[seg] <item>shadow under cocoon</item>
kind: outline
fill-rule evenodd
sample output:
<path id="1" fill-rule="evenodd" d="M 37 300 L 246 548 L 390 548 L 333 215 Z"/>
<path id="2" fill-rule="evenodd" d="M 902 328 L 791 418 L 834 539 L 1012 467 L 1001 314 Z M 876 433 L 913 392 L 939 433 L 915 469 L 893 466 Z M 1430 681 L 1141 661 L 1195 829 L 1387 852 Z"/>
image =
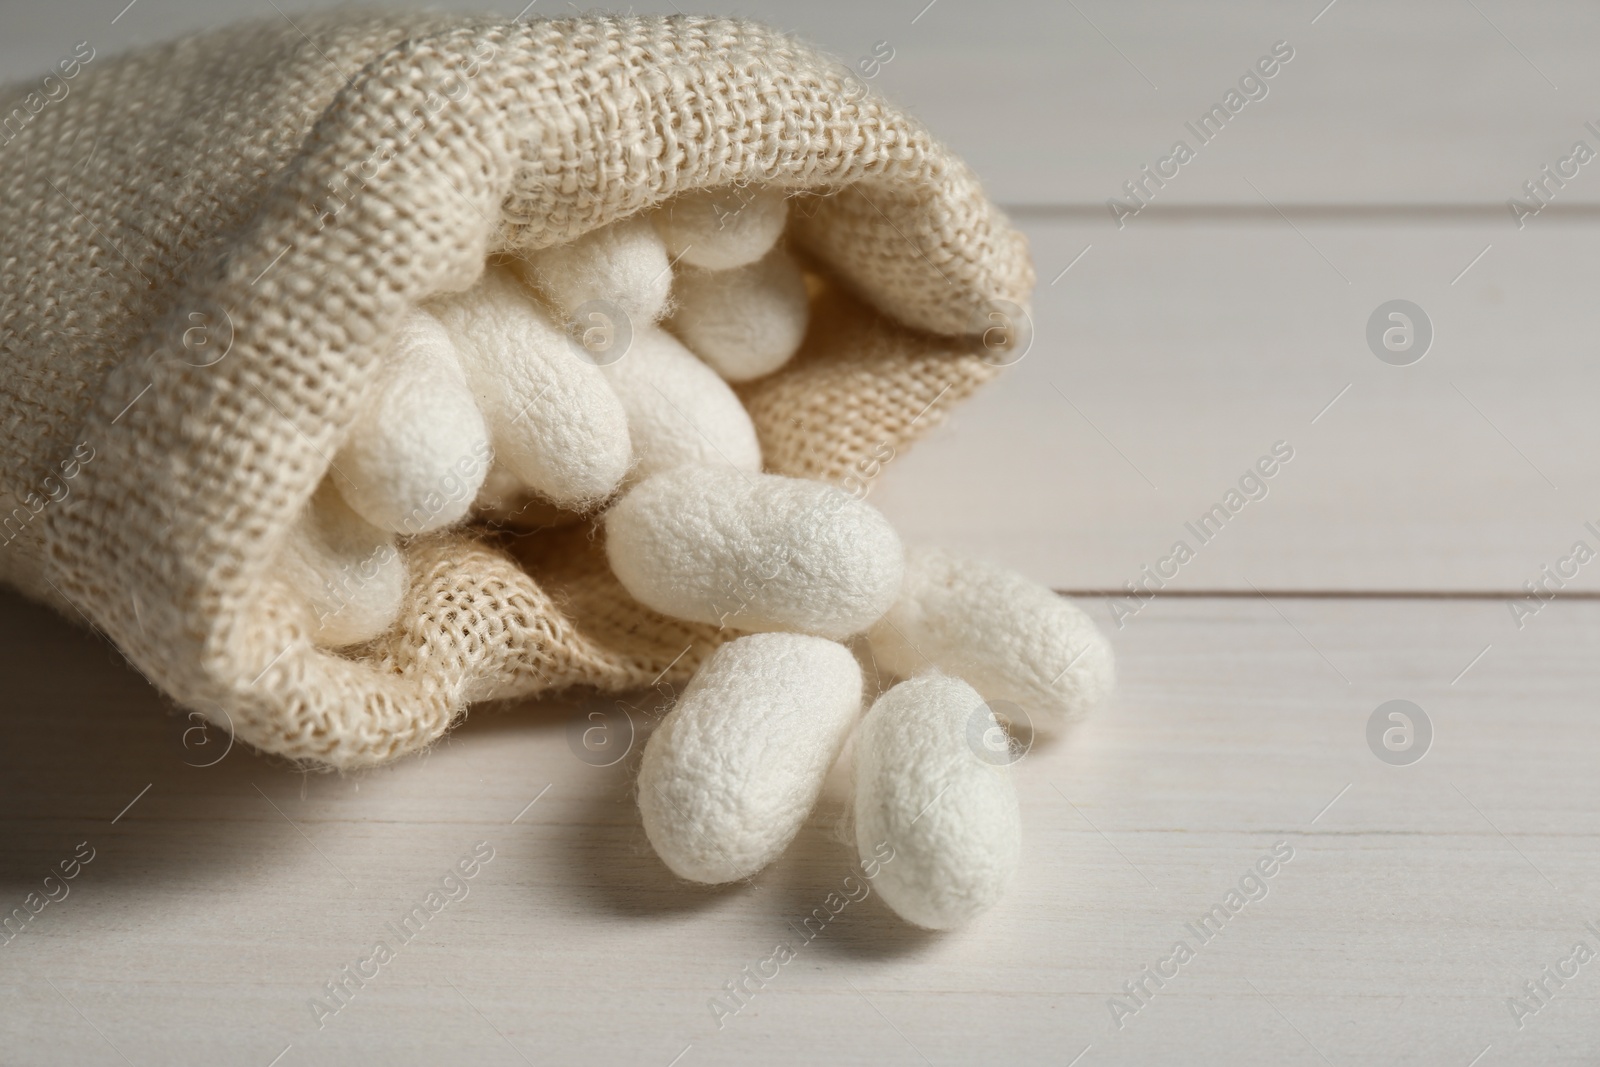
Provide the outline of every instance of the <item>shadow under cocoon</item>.
<path id="1" fill-rule="evenodd" d="M 841 843 L 831 828 L 837 821 L 839 812 L 825 812 L 821 804 L 784 855 L 768 869 L 776 891 L 770 895 L 775 940 L 789 943 L 801 963 L 810 955 L 882 960 L 912 957 L 933 948 L 942 935 L 907 923 L 883 902 L 871 879 L 866 879 L 854 846 Z"/>
<path id="2" fill-rule="evenodd" d="M 720 886 L 701 885 L 679 878 L 659 859 L 645 834 L 636 798 L 636 779 L 645 744 L 668 704 L 666 691 L 651 690 L 624 694 L 573 693 L 562 719 L 561 757 L 572 761 L 562 783 L 569 792 L 577 792 L 582 815 L 562 820 L 555 835 L 541 846 L 553 850 L 546 860 L 579 890 L 569 895 L 573 904 L 612 919 L 652 921 L 705 911 L 727 903 L 748 886 L 738 882 Z M 609 731 L 631 730 L 625 753 L 589 752 L 583 757 L 582 733 L 594 722 Z"/>

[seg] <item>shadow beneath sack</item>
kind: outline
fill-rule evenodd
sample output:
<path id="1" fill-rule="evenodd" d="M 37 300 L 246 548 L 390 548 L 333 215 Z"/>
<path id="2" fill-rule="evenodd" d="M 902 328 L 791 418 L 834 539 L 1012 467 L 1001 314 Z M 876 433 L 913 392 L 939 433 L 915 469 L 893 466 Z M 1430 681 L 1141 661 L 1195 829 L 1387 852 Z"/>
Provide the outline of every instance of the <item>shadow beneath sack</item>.
<path id="1" fill-rule="evenodd" d="M 300 776 L 286 761 L 267 758 L 175 705 L 144 679 L 103 636 L 72 624 L 43 607 L 10 593 L 0 594 L 0 677 L 6 678 L 2 707 L 9 744 L 0 748 L 0 826 L 8 846 L 0 852 L 0 891 L 13 899 L 37 888 L 45 876 L 87 844 L 96 881 L 168 883 L 174 878 L 197 877 L 257 856 L 259 843 L 247 833 L 253 821 L 276 817 L 251 782 L 282 791 L 298 789 Z"/>

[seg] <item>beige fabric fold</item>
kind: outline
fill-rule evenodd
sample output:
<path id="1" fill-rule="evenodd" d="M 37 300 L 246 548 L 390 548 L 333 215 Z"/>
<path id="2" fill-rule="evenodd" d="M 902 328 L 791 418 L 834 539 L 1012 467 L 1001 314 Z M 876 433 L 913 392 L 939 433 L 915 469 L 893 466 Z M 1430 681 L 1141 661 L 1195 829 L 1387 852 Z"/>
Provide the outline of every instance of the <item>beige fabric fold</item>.
<path id="1" fill-rule="evenodd" d="M 804 352 L 780 374 L 742 388 L 774 471 L 859 483 L 995 371 L 970 335 L 996 301 L 1025 306 L 1033 280 L 1024 240 L 984 197 L 973 175 L 915 121 L 868 93 L 838 64 L 790 38 L 748 22 L 689 17 L 500 22 L 432 16 L 345 15 L 248 24 L 119 57 L 95 56 L 42 96 L 36 84 L 9 87 L 0 158 L 0 517 L 0 579 L 103 631 L 157 687 L 271 753 L 348 769 L 425 748 L 471 703 L 582 684 L 613 690 L 684 677 L 727 634 L 661 617 L 632 602 L 605 570 L 592 523 L 515 539 L 477 528 L 414 540 L 404 548 L 413 581 L 401 623 L 372 645 L 335 654 L 313 645 L 314 619 L 274 578 L 275 549 L 329 467 L 364 387 L 407 308 L 430 295 L 471 285 L 489 257 L 543 248 L 697 188 L 762 182 L 797 193 L 789 240 L 828 278 Z"/>

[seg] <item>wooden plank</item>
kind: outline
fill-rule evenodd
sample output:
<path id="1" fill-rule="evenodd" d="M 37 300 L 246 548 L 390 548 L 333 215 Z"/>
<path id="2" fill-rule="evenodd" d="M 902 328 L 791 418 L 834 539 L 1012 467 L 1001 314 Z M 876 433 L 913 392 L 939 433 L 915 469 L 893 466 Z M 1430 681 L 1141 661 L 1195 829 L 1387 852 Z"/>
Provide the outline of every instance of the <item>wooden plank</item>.
<path id="1" fill-rule="evenodd" d="M 1155 198 L 1156 205 L 1233 204 L 1480 204 L 1510 227 L 1505 202 L 1583 139 L 1600 151 L 1600 136 L 1587 131 L 1600 81 L 1591 57 L 1600 38 L 1600 10 L 1576 0 L 1542 3 L 1534 13 L 1507 0 L 1428 0 L 1402 5 L 1319 0 L 1287 6 L 1262 0 L 1218 6 L 1164 2 L 988 5 L 921 0 L 869 5 L 838 0 L 801 5 L 773 0 L 744 0 L 737 12 L 797 31 L 852 64 L 866 60 L 873 84 L 917 114 L 974 165 L 995 197 L 1009 203 L 1085 205 L 1108 227 L 1103 204 L 1184 138 L 1197 154 Z M 80 39 L 104 54 L 243 18 L 272 17 L 272 10 L 251 0 L 193 4 L 102 4 L 95 0 L 64 0 L 8 12 L 0 46 L 0 68 L 6 79 L 43 74 Z M 1294 49 L 1294 56 L 1208 145 L 1186 131 L 1281 39 Z M 1564 188 L 1548 187 L 1557 207 L 1600 204 L 1600 174 L 1586 166 Z M 636 10 L 671 14 L 681 3 L 650 0 Z M 289 13 L 333 7 L 338 0 L 295 3 Z M 438 6 L 481 12 L 478 0 L 450 0 Z M 584 5 L 532 9 L 535 14 L 568 14 Z M 508 1 L 501 9 L 510 18 L 524 5 Z"/>
<path id="2" fill-rule="evenodd" d="M 1512 3 L 1433 0 L 1403 5 L 1350 3 L 1122 4 L 1085 0 L 1079 3 L 1002 6 L 939 4 L 913 27 L 880 25 L 877 36 L 902 46 L 880 79 L 887 92 L 904 101 L 978 168 L 994 195 L 1005 202 L 1102 205 L 1184 140 L 1196 154 L 1164 188 L 1154 189 L 1155 204 L 1406 204 L 1477 203 L 1499 209 L 1548 163 L 1554 165 L 1581 138 L 1600 150 L 1600 137 L 1584 128 L 1600 116 L 1592 107 L 1596 72 L 1587 57 L 1600 37 L 1600 12 L 1576 4 L 1540 5 L 1537 20 Z M 1265 97 L 1244 104 L 1215 138 L 1188 130 L 1282 40 L 1295 54 L 1265 85 Z M 1580 174 L 1553 195 L 1557 204 L 1593 204 L 1600 196 L 1600 175 Z"/>
<path id="3" fill-rule="evenodd" d="M 4 952 L 0 1038 L 10 1063 L 118 1062 L 213 1062 L 282 1063 L 572 1062 L 785 1063 L 973 1062 L 1065 1063 L 1092 1045 L 1080 1063 L 1401 1061 L 1486 1062 L 1592 1063 L 1600 1046 L 1594 963 L 1518 1029 L 1505 1001 L 1581 941 L 1598 949 L 1600 861 L 1592 815 L 1600 796 L 1592 766 L 1600 725 L 1592 710 L 1600 604 L 1558 602 L 1515 642 L 1500 643 L 1460 673 L 1498 627 L 1497 604 L 1163 600 L 1117 638 L 1122 686 L 1113 706 L 1070 740 L 1038 743 L 1016 767 L 1027 835 L 1020 880 L 1000 908 L 961 934 L 927 937 L 907 929 L 872 897 L 847 907 L 807 944 L 791 926 L 844 884 L 853 856 L 832 834 L 843 801 L 836 788 L 789 855 L 750 884 L 713 892 L 675 884 L 647 848 L 629 790 L 637 752 L 609 769 L 581 763 L 567 746 L 568 717 L 549 704 L 479 715 L 427 758 L 351 777 L 309 776 L 237 748 L 212 767 L 185 766 L 213 758 L 102 643 L 10 597 L 0 602 L 0 663 L 9 682 L 0 886 L 10 909 L 83 840 L 95 858 Z M 495 857 L 320 1030 L 307 1004 L 481 840 Z M 1410 767 L 1381 763 L 1366 746 L 1365 725 L 1376 705 L 1398 696 L 1422 705 L 1436 730 L 1431 752 Z M 1207 945 L 1187 930 L 1280 841 L 1295 853 Z M 782 942 L 796 942 L 797 957 L 719 1029 L 708 1001 Z M 1116 1030 L 1107 1001 L 1184 939 L 1196 957 Z"/>
<path id="4" fill-rule="evenodd" d="M 1591 415 L 1600 394 L 1587 230 L 1504 231 L 1489 225 L 1356 226 L 1278 221 L 1274 224 L 1132 227 L 1107 239 L 1086 224 L 1035 223 L 1028 227 L 1040 276 L 1031 351 L 926 440 L 889 464 L 872 496 L 906 537 L 999 558 L 1058 588 L 1121 589 L 1186 539 L 1196 554 L 1171 581 L 1174 590 L 1275 588 L 1309 590 L 1518 590 L 1582 540 L 1600 553 L 1600 510 L 1600 426 Z M 1366 322 L 1379 305 L 1396 297 L 1415 301 L 1433 322 L 1435 338 L 1424 359 L 1408 367 L 1382 363 L 1367 345 Z M 1281 440 L 1295 455 L 1208 544 L 1187 527 L 1220 501 Z M 1600 567 L 1580 569 L 1569 588 L 1594 590 Z"/>

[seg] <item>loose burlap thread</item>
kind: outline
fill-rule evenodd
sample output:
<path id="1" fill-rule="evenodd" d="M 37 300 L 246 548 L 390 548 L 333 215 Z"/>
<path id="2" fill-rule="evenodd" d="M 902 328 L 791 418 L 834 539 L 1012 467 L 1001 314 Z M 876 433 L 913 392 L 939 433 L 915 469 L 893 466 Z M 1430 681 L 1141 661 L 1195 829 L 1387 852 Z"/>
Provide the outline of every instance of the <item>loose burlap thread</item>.
<path id="1" fill-rule="evenodd" d="M 51 86 L 13 85 L 0 155 L 0 451 L 0 579 L 103 632 L 157 687 L 268 752 L 345 769 L 379 763 L 428 746 L 472 703 L 582 685 L 614 691 L 683 677 L 730 632 L 662 617 L 633 602 L 608 573 L 593 524 L 508 540 L 480 526 L 410 540 L 403 548 L 412 580 L 399 623 L 362 648 L 333 652 L 314 645 L 315 618 L 272 572 L 276 548 L 330 466 L 364 388 L 407 309 L 428 296 L 469 286 L 489 259 L 545 248 L 695 189 L 760 183 L 796 193 L 788 239 L 827 278 L 803 352 L 784 370 L 738 390 L 757 426 L 770 471 L 836 481 L 861 480 L 995 372 L 968 338 L 997 300 L 1025 306 L 1033 280 L 1024 240 L 985 198 L 974 176 L 916 122 L 866 91 L 842 65 L 756 23 L 708 18 L 596 17 L 513 23 L 459 17 L 342 15 L 248 24 L 115 58 L 97 55 Z"/>

